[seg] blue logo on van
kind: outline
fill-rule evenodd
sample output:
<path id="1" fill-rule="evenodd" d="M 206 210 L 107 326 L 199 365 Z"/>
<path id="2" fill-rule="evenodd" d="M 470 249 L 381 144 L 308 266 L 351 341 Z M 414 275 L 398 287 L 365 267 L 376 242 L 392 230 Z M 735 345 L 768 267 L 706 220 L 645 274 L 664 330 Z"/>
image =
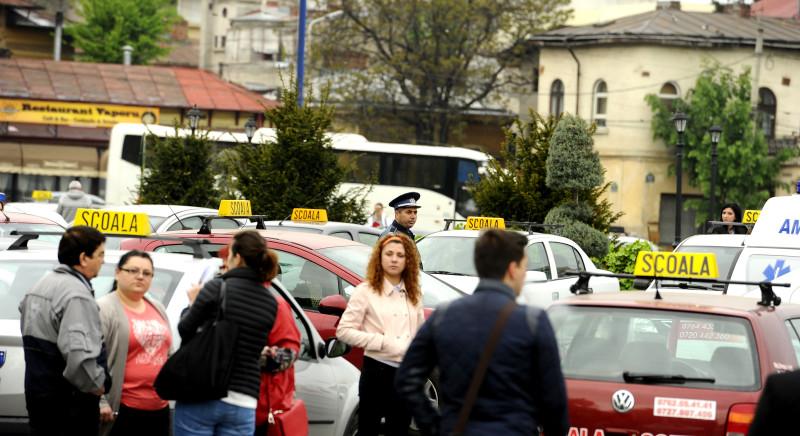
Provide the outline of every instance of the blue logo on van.
<path id="1" fill-rule="evenodd" d="M 6 351 L 4 350 L 0 350 L 0 366 L 1 368 L 4 364 L 6 359 Z"/>
<path id="2" fill-rule="evenodd" d="M 789 265 L 784 266 L 785 262 L 783 259 L 780 259 L 775 262 L 775 265 L 767 265 L 763 272 L 766 281 L 771 281 L 779 277 L 789 273 L 791 269 Z"/>
<path id="3" fill-rule="evenodd" d="M 800 235 L 800 220 L 794 219 L 796 220 L 785 219 L 779 230 L 779 233 L 792 234 L 796 235 Z"/>

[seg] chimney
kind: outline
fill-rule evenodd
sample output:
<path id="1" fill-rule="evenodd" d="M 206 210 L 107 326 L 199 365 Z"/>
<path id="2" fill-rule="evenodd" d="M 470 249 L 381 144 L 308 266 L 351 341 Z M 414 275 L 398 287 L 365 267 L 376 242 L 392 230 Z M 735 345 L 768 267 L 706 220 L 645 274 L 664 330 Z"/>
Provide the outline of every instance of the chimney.
<path id="1" fill-rule="evenodd" d="M 656 10 L 681 10 L 681 4 L 680 0 L 658 0 L 657 3 Z"/>
<path id="2" fill-rule="evenodd" d="M 123 53 L 123 64 L 126 65 L 131 65 L 132 61 L 132 55 L 133 47 L 129 45 L 126 45 L 122 47 Z"/>

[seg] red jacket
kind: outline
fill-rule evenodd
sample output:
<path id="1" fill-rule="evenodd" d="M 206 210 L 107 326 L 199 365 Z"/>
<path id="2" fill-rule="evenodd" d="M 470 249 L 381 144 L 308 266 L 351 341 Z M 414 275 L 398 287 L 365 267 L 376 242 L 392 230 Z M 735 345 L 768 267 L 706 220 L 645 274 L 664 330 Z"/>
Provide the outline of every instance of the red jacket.
<path id="1" fill-rule="evenodd" d="M 293 365 L 287 369 L 278 373 L 262 372 L 259 397 L 256 413 L 256 425 L 261 425 L 267 421 L 270 410 L 288 410 L 292 403 L 295 389 L 294 368 Z M 278 306 L 274 325 L 268 336 L 267 345 L 292 349 L 298 355 L 300 348 L 300 333 L 295 322 L 291 306 L 283 298 L 277 297 Z"/>

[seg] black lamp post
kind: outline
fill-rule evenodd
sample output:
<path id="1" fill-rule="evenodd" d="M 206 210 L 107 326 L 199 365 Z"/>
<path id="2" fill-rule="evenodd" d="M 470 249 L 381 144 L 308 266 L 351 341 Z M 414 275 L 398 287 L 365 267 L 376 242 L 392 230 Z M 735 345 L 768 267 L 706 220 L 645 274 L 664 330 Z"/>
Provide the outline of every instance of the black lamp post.
<path id="1" fill-rule="evenodd" d="M 196 130 L 198 126 L 199 120 L 202 114 L 197 108 L 195 104 L 192 109 L 187 112 L 187 116 L 188 118 L 192 136 L 194 136 Z"/>
<path id="2" fill-rule="evenodd" d="M 678 112 L 674 114 L 672 119 L 678 134 L 678 139 L 675 156 L 676 158 L 676 200 L 675 219 L 675 234 L 673 247 L 677 247 L 681 240 L 681 224 L 682 200 L 682 162 L 684 142 L 684 135 L 687 124 L 688 118 L 683 112 Z"/>
<path id="3" fill-rule="evenodd" d="M 722 129 L 719 125 L 714 125 L 709 130 L 712 148 L 711 149 L 711 167 L 710 190 L 710 208 L 711 212 L 710 214 L 711 220 L 715 220 L 720 219 L 717 209 L 716 194 L 716 187 L 718 171 L 717 152 L 717 147 L 721 137 Z"/>
<path id="4" fill-rule="evenodd" d="M 247 121 L 244 126 L 245 133 L 248 139 L 248 143 L 250 144 L 257 128 L 257 126 L 253 117 L 250 117 Z"/>

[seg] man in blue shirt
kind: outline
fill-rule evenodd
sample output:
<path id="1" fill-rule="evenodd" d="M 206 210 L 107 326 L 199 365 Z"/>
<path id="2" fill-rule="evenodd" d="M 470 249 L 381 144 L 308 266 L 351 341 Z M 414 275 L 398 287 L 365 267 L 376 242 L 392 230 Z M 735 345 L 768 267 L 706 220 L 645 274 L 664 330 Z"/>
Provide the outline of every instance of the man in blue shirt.
<path id="1" fill-rule="evenodd" d="M 522 234 L 500 230 L 488 230 L 476 240 L 474 258 L 480 281 L 473 295 L 466 296 L 439 307 L 423 325 L 410 345 L 396 374 L 395 382 L 399 395 L 405 399 L 420 430 L 426 435 L 451 435 L 455 427 L 476 368 L 500 312 L 519 295 L 524 283 L 527 265 L 525 250 L 527 238 Z M 489 361 L 488 367 L 473 406 L 469 411 L 463 435 L 538 435 L 540 427 L 547 436 L 564 436 L 568 430 L 567 397 L 555 335 L 546 313 L 537 307 L 515 306 L 511 312 Z M 424 393 L 424 384 L 435 367 L 439 367 L 439 412 L 434 408 Z"/>

